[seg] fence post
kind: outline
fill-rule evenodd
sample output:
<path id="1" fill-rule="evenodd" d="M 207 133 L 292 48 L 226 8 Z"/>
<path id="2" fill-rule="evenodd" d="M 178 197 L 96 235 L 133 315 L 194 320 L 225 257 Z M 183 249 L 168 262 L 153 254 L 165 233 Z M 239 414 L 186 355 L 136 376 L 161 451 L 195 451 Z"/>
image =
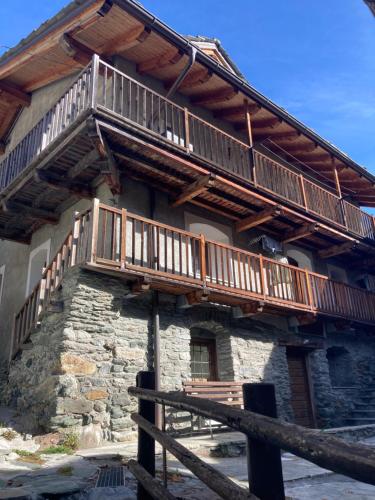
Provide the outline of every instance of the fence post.
<path id="1" fill-rule="evenodd" d="M 151 475 L 155 478 L 155 440 L 146 432 L 139 427 L 138 428 L 138 463 Z M 155 376 L 154 372 L 146 371 L 142 371 L 137 374 L 136 381 L 136 387 L 155 390 Z M 139 400 L 139 415 L 149 421 L 150 423 L 155 424 L 155 403 L 150 401 L 146 401 L 141 398 Z M 152 500 L 153 497 L 144 489 L 142 485 L 138 481 L 137 500 Z"/>
<path id="2" fill-rule="evenodd" d="M 95 54 L 94 54 L 92 58 L 91 67 L 91 84 L 90 101 L 91 108 L 92 110 L 96 110 L 97 104 L 97 92 L 99 84 L 99 66 L 100 60 L 99 55 Z"/>
<path id="3" fill-rule="evenodd" d="M 248 470 L 249 484 L 250 492 L 263 500 L 285 500 L 284 485 L 283 481 L 281 457 L 280 449 L 272 445 L 247 437 L 247 448 Z M 277 414 L 275 392 L 274 384 L 251 383 L 247 383 L 243 385 L 244 409 L 274 418 L 277 418 Z"/>

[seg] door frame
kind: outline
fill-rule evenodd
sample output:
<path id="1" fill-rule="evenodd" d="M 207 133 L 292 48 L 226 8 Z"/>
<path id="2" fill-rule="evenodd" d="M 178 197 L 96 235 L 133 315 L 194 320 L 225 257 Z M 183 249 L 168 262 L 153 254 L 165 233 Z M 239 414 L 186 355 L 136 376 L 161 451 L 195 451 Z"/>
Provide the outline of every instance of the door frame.
<path id="1" fill-rule="evenodd" d="M 317 428 L 316 407 L 315 403 L 314 390 L 311 371 L 310 356 L 311 353 L 314 349 L 310 347 L 292 344 L 286 344 L 286 360 L 288 364 L 287 355 L 288 357 L 288 349 L 296 352 L 299 354 L 303 355 L 305 368 L 307 385 L 308 389 L 308 396 L 310 404 L 312 421 L 314 428 Z M 289 372 L 289 365 L 288 367 L 288 374 Z"/>

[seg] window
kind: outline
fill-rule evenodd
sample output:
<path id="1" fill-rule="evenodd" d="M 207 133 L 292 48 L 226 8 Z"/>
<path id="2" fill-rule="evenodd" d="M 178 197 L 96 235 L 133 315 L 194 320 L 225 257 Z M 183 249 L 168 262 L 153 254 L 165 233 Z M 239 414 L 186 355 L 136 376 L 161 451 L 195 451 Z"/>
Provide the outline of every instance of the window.
<path id="1" fill-rule="evenodd" d="M 3 290 L 4 286 L 5 274 L 5 265 L 1 266 L 0 267 L 0 303 L 1 305 Z"/>
<path id="2" fill-rule="evenodd" d="M 48 240 L 33 250 L 30 254 L 29 261 L 27 282 L 26 289 L 26 297 L 28 297 L 41 278 L 42 273 L 44 268 L 48 265 L 49 261 L 50 247 L 50 240 Z"/>
<path id="3" fill-rule="evenodd" d="M 191 360 L 191 371 L 193 380 L 204 380 L 208 381 L 217 380 L 216 346 L 215 344 L 215 340 L 197 340 L 193 339 L 190 346 Z"/>

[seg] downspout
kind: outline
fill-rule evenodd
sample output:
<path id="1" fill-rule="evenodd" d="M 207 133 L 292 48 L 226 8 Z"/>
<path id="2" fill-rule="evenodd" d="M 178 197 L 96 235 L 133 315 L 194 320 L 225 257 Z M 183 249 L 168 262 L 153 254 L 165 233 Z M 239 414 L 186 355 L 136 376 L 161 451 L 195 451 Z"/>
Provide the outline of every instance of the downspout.
<path id="1" fill-rule="evenodd" d="M 181 84 L 194 64 L 196 59 L 197 49 L 197 48 L 191 45 L 190 47 L 189 60 L 187 64 L 178 77 L 175 81 L 171 88 L 169 90 L 166 96 L 166 98 L 170 98 L 178 89 Z"/>

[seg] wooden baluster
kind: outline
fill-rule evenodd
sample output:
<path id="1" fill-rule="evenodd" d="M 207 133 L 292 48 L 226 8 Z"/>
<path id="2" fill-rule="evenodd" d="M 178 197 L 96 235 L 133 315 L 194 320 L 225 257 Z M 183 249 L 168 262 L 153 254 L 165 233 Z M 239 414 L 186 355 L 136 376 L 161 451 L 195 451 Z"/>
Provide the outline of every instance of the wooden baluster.
<path id="1" fill-rule="evenodd" d="M 185 106 L 184 111 L 184 119 L 185 143 L 185 147 L 188 154 L 190 154 L 190 135 L 189 116 L 189 112 L 187 108 Z"/>
<path id="2" fill-rule="evenodd" d="M 302 196 L 303 206 L 305 207 L 306 211 L 309 211 L 306 194 L 305 187 L 305 181 L 303 175 L 300 174 L 299 179 L 300 177 L 300 185 Z"/>
<path id="3" fill-rule="evenodd" d="M 265 272 L 264 263 L 264 259 L 262 254 L 260 254 L 259 257 L 260 276 L 261 290 L 262 295 L 263 293 L 264 298 L 266 298 L 266 290 L 265 281 L 264 270 Z"/>
<path id="4" fill-rule="evenodd" d="M 121 270 L 124 270 L 126 267 L 126 236 L 127 214 L 127 210 L 123 208 L 121 214 L 121 239 L 120 256 L 120 260 Z"/>
<path id="5" fill-rule="evenodd" d="M 206 284 L 207 277 L 206 262 L 206 247 L 205 236 L 202 234 L 200 234 L 200 260 L 201 276 L 201 280 L 204 287 Z"/>

